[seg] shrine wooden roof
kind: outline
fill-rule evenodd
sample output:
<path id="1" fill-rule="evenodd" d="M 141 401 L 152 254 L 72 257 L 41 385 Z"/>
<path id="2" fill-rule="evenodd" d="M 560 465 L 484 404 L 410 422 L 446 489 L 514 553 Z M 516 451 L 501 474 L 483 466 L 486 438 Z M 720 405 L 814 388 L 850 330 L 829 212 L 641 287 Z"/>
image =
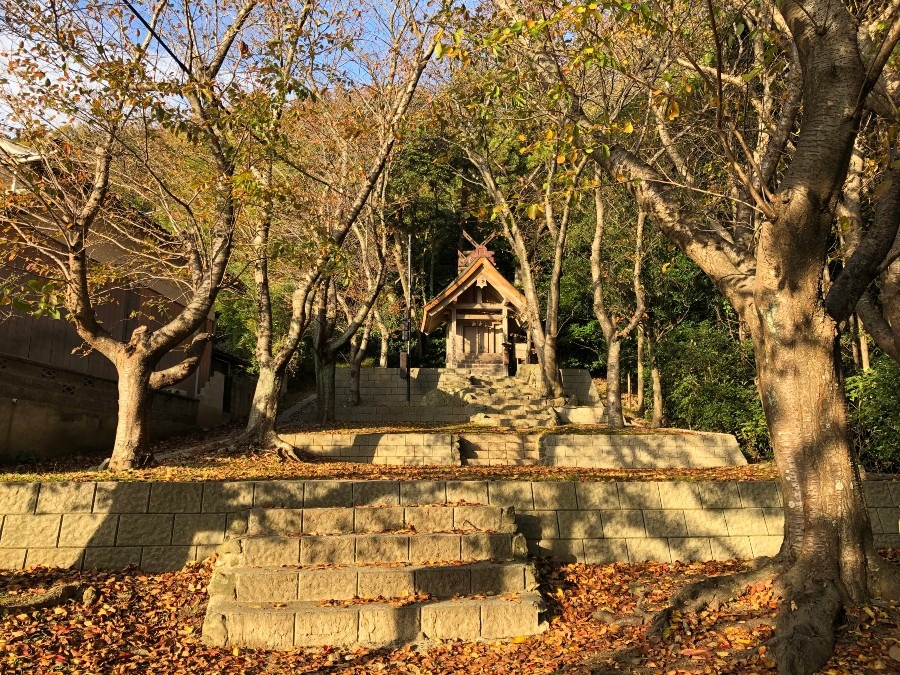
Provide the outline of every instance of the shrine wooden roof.
<path id="1" fill-rule="evenodd" d="M 477 283 L 480 279 L 484 279 L 492 288 L 498 292 L 504 302 L 509 303 L 514 310 L 525 313 L 526 301 L 524 295 L 509 282 L 496 268 L 487 257 L 479 257 L 440 293 L 424 307 L 421 329 L 423 333 L 429 334 L 444 322 L 444 312 L 467 290 Z"/>

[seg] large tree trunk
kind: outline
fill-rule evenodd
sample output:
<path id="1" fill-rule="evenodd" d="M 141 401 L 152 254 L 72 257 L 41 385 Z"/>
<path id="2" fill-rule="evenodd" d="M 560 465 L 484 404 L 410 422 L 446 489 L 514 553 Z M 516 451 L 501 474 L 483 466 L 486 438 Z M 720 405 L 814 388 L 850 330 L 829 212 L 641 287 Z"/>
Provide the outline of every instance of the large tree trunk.
<path id="1" fill-rule="evenodd" d="M 151 367 L 140 356 L 122 356 L 117 364 L 118 376 L 118 415 L 115 442 L 109 464 L 111 471 L 145 467 L 152 459 L 149 426 L 153 392 L 150 386 Z"/>
<path id="2" fill-rule="evenodd" d="M 792 566 L 780 579 L 783 600 L 778 621 L 779 640 L 776 652 L 781 672 L 804 673 L 816 671 L 830 658 L 834 647 L 833 625 L 845 600 L 864 602 L 872 595 L 896 598 L 900 593 L 900 574 L 888 567 L 876 552 L 859 474 L 847 430 L 847 414 L 839 363 L 836 325 L 820 303 L 812 304 L 800 293 L 787 293 L 783 287 L 775 300 L 760 305 L 760 313 L 767 320 L 759 323 L 754 337 L 760 388 L 781 481 L 785 515 L 784 540 L 779 558 Z"/>
<path id="3" fill-rule="evenodd" d="M 247 425 L 242 440 L 260 446 L 269 447 L 277 443 L 276 423 L 278 411 L 278 403 L 283 384 L 286 367 L 277 368 L 270 364 L 260 365 L 259 373 Z"/>
<path id="4" fill-rule="evenodd" d="M 621 379 L 620 366 L 621 340 L 613 340 L 608 343 L 607 362 L 607 407 L 606 414 L 608 427 L 615 429 L 624 428 L 621 400 Z"/>

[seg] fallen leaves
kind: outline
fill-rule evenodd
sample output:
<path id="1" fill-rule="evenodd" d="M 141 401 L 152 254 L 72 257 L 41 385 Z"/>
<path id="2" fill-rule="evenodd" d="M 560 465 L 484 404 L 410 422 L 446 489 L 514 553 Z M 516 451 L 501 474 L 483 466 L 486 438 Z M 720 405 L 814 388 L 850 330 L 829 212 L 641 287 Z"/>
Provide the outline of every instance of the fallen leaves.
<path id="1" fill-rule="evenodd" d="M 111 481 L 236 481 L 341 479 L 382 480 L 512 480 L 535 481 L 659 481 L 676 480 L 699 481 L 737 481 L 776 480 L 777 472 L 773 464 L 766 463 L 732 467 L 681 469 L 599 469 L 553 466 L 397 466 L 323 461 L 318 459 L 307 462 L 288 462 L 270 454 L 249 453 L 242 455 L 230 455 L 207 451 L 193 455 L 167 458 L 165 465 L 139 470 L 96 472 L 89 467 L 99 462 L 96 457 L 88 460 L 73 458 L 64 462 L 45 462 L 41 464 L 17 466 L 0 475 L 0 482 Z"/>
<path id="2" fill-rule="evenodd" d="M 379 650 L 322 648 L 270 653 L 240 648 L 215 649 L 204 646 L 200 637 L 212 564 L 208 561 L 173 573 L 151 575 L 139 572 L 89 573 L 38 568 L 22 572 L 0 572 L 0 595 L 15 597 L 33 595 L 62 583 L 76 582 L 96 588 L 97 601 L 89 606 L 74 599 L 61 606 L 0 617 L 0 673 L 187 673 L 258 674 L 320 673 L 409 675 L 413 674 L 488 673 L 492 675 L 607 672 L 658 673 L 769 673 L 775 667 L 767 641 L 772 637 L 778 605 L 770 584 L 761 583 L 716 610 L 678 616 L 665 640 L 647 641 L 640 621 L 607 622 L 611 618 L 638 618 L 638 610 L 654 611 L 662 607 L 678 588 L 698 578 L 742 570 L 742 562 L 547 565 L 540 564 L 542 590 L 548 601 L 549 629 L 541 635 L 498 642 L 453 642 Z M 824 673 L 900 672 L 900 605 L 875 602 L 870 606 L 848 609 L 846 623 L 839 629 L 837 651 Z M 898 559 L 900 551 L 885 551 L 889 558 Z"/>

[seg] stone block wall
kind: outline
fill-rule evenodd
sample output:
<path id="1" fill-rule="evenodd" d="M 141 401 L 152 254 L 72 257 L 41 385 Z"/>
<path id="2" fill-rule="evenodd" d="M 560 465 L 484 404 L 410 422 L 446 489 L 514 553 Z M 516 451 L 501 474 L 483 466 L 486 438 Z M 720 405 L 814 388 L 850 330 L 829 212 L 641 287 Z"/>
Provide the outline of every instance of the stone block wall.
<path id="1" fill-rule="evenodd" d="M 334 506 L 405 505 L 465 502 L 515 507 L 517 527 L 526 535 L 531 553 L 561 560 L 587 562 L 700 560 L 748 557 L 776 552 L 781 540 L 781 498 L 776 482 L 741 482 L 397 481 L 379 481 L 293 481 L 162 483 L 129 482 L 0 484 L 0 568 L 17 569 L 35 565 L 119 569 L 134 564 L 149 572 L 177 569 L 189 561 L 206 558 L 230 535 L 245 531 L 248 510 L 253 507 L 309 508 Z M 877 481 L 863 485 L 877 545 L 900 547 L 900 482 Z"/>
<path id="2" fill-rule="evenodd" d="M 467 369 L 437 368 L 411 368 L 410 403 L 406 401 L 407 382 L 401 377 L 399 368 L 383 368 L 367 367 L 360 370 L 360 386 L 361 408 L 369 407 L 400 408 L 420 405 L 423 397 L 430 392 L 440 387 L 442 380 L 455 377 L 458 373 L 467 373 Z M 566 394 L 583 406 L 593 406 L 601 402 L 587 370 L 563 369 L 562 373 Z M 338 409 L 337 414 L 341 414 L 341 404 L 349 399 L 349 369 L 342 368 L 337 370 L 335 381 L 335 395 Z M 344 414 L 349 414 L 360 408 L 343 408 Z"/>
<path id="3" fill-rule="evenodd" d="M 459 439 L 455 434 L 443 433 L 387 433 L 343 434 L 318 432 L 307 433 L 282 434 L 283 439 L 302 450 L 317 456 L 331 459 L 335 461 L 413 466 L 431 465 L 460 466 Z"/>
<path id="4" fill-rule="evenodd" d="M 476 466 L 539 465 L 596 468 L 652 468 L 738 466 L 747 464 L 733 435 L 707 432 L 673 431 L 662 433 L 628 434 L 489 434 L 465 433 L 460 436 L 460 452 L 465 464 Z"/>

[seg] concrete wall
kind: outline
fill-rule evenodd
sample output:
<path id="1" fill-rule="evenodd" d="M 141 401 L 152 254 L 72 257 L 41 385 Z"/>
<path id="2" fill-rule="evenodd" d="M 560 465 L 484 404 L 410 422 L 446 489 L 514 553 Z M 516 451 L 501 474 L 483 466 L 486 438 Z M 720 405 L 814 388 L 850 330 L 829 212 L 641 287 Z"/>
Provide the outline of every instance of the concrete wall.
<path id="1" fill-rule="evenodd" d="M 0 355 L 0 464 L 30 459 L 72 455 L 76 453 L 111 449 L 114 440 L 117 415 L 118 392 L 116 381 L 59 368 L 42 366 L 31 361 Z M 151 412 L 151 433 L 154 438 L 163 438 L 225 423 L 249 412 L 254 382 L 249 378 L 235 378 L 232 394 L 232 413 L 223 416 L 221 409 L 223 391 L 214 387 L 206 398 L 197 399 L 174 393 L 160 392 L 155 395 Z M 223 383 L 225 377 L 216 373 Z"/>
<path id="2" fill-rule="evenodd" d="M 781 497 L 776 482 L 647 482 L 387 481 L 290 481 L 179 483 L 0 483 L 0 568 L 13 569 L 36 565 L 119 569 L 131 564 L 149 571 L 178 569 L 186 562 L 210 556 L 229 534 L 241 534 L 246 526 L 246 510 L 252 507 L 303 507 L 428 504 L 462 501 L 515 507 L 517 527 L 525 534 L 532 552 L 561 560 L 589 562 L 745 558 L 777 551 L 781 538 Z M 878 481 L 863 485 L 877 545 L 900 547 L 900 482 Z"/>
<path id="3" fill-rule="evenodd" d="M 114 439 L 117 411 L 117 384 L 113 381 L 57 368 L 43 367 L 34 363 L 10 357 L 0 357 L 0 463 L 32 458 L 70 455 L 80 452 L 111 448 Z M 155 396 L 151 416 L 151 433 L 158 438 L 196 430 L 198 401 L 177 395 L 162 393 Z"/>

